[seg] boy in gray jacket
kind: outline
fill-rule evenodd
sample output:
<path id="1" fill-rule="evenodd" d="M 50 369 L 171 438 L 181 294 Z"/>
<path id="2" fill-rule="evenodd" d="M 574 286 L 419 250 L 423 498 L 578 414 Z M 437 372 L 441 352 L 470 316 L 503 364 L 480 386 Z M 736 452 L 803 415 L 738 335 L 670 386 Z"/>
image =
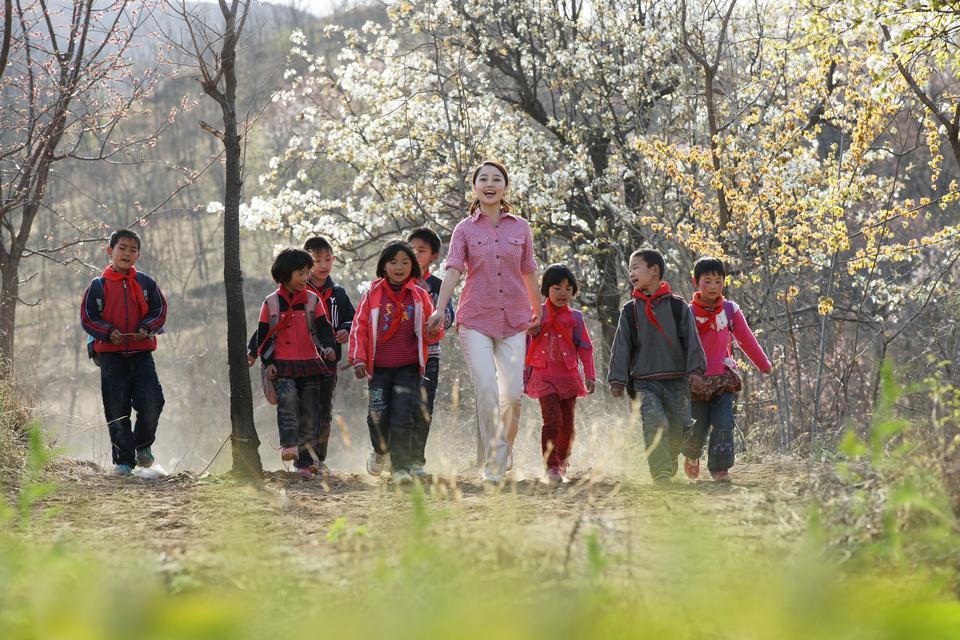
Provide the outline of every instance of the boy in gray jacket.
<path id="1" fill-rule="evenodd" d="M 608 379 L 613 397 L 622 397 L 625 388 L 631 398 L 640 393 L 642 427 L 651 475 L 655 483 L 668 483 L 678 470 L 678 459 L 686 432 L 692 425 L 690 393 L 686 376 L 696 373 L 702 376 L 707 364 L 692 312 L 682 298 L 673 294 L 668 283 L 662 279 L 665 268 L 663 256 L 656 250 L 637 250 L 629 257 L 628 276 L 634 288 L 633 299 L 622 307 L 610 357 Z"/>

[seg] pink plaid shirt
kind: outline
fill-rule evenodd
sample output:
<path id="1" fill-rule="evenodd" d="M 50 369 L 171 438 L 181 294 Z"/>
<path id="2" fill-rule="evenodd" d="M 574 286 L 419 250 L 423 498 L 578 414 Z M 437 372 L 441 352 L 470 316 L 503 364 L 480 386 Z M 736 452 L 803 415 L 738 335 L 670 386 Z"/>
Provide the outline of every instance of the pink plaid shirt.
<path id="1" fill-rule="evenodd" d="M 533 255 L 532 233 L 527 221 L 509 213 L 502 213 L 497 227 L 480 210 L 460 221 L 454 229 L 449 245 L 446 267 L 456 269 L 466 276 L 457 311 L 457 325 L 472 329 L 492 338 L 503 339 L 527 330 L 532 312 L 524 279 L 525 274 L 535 273 L 538 267 Z"/>

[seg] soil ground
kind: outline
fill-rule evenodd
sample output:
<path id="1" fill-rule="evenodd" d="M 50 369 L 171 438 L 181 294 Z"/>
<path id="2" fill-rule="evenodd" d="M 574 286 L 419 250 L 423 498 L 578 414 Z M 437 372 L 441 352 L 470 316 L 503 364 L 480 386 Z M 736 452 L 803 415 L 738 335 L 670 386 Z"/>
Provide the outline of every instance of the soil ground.
<path id="1" fill-rule="evenodd" d="M 325 480 L 305 481 L 288 472 L 269 472 L 260 486 L 243 485 L 223 476 L 196 476 L 184 473 L 157 480 L 112 477 L 92 463 L 66 460 L 54 465 L 49 474 L 57 489 L 40 504 L 52 514 L 31 535 L 54 539 L 68 534 L 105 552 L 130 551 L 157 562 L 161 571 L 202 581 L 228 577 L 237 547 L 283 571 L 294 567 L 298 578 L 348 586 L 356 572 L 396 544 L 397 531 L 421 529 L 470 558 L 561 577 L 586 565 L 588 538 L 595 541 L 625 579 L 660 579 L 682 566 L 684 570 L 709 570 L 718 557 L 750 558 L 755 563 L 773 562 L 796 549 L 806 526 L 807 490 L 823 469 L 787 459 L 738 464 L 732 485 L 680 479 L 665 487 L 607 477 L 581 477 L 555 488 L 532 479 L 508 484 L 499 490 L 470 479 L 436 479 L 425 487 L 422 504 L 408 492 L 369 476 L 334 473 Z"/>

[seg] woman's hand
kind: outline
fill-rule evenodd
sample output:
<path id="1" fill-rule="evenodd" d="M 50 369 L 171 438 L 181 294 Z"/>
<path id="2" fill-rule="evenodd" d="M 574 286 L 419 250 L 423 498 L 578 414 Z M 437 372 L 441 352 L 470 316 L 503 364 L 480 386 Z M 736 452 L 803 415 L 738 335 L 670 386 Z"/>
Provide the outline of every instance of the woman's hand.
<path id="1" fill-rule="evenodd" d="M 530 325 L 527 331 L 528 335 L 535 336 L 539 331 L 542 319 L 542 308 L 540 305 L 536 305 L 533 310 L 530 321 Z"/>
<path id="2" fill-rule="evenodd" d="M 588 378 L 585 382 L 585 386 L 588 393 L 589 394 L 593 394 L 595 390 L 595 381 Z"/>
<path id="3" fill-rule="evenodd" d="M 365 365 L 366 364 L 361 362 L 354 365 L 354 369 L 355 375 L 357 379 L 363 379 L 367 378 L 367 373 Z"/>
<path id="4" fill-rule="evenodd" d="M 426 326 L 427 336 L 436 336 L 443 321 L 445 315 L 443 309 L 438 309 L 431 314 L 427 320 Z"/>

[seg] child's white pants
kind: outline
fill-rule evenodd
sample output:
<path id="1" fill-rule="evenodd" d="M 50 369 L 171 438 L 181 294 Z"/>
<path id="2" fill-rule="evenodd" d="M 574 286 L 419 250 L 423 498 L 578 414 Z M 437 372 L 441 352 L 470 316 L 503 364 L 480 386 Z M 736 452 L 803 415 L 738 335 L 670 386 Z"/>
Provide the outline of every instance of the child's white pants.
<path id="1" fill-rule="evenodd" d="M 522 332 L 504 339 L 494 339 L 476 330 L 460 327 L 459 334 L 462 351 L 474 385 L 476 398 L 476 407 L 481 437 L 486 444 L 485 460 L 480 461 L 486 479 L 501 480 L 508 466 L 508 460 L 512 458 L 512 446 L 518 432 L 523 384 L 523 376 L 526 345 L 526 333 Z"/>

